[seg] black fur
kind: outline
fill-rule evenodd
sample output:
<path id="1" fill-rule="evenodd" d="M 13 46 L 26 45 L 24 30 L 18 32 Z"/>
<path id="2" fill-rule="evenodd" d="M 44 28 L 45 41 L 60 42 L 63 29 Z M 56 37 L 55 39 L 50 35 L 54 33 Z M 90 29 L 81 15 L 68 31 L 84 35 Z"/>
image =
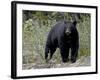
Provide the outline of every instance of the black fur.
<path id="1" fill-rule="evenodd" d="M 57 46 L 60 50 L 61 55 L 62 59 L 63 62 L 67 62 L 69 59 L 68 60 L 69 53 L 69 49 L 71 49 L 71 61 L 72 63 L 76 62 L 77 57 L 78 55 L 79 41 L 79 37 L 78 32 L 76 28 L 77 21 L 76 23 L 76 21 L 70 22 L 68 22 L 64 20 L 59 22 L 50 30 L 50 31 L 48 35 L 45 49 L 45 59 L 48 60 L 48 52 L 50 55 L 50 59 L 51 59 L 53 55 L 57 48 Z"/>

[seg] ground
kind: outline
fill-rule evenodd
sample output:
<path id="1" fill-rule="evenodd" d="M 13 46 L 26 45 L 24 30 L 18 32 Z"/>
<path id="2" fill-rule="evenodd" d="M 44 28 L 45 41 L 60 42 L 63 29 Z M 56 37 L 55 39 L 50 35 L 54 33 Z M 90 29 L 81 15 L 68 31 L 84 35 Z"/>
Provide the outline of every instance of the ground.
<path id="1" fill-rule="evenodd" d="M 91 64 L 90 60 L 90 56 L 84 57 L 86 56 L 82 56 L 74 63 L 69 62 L 65 63 L 61 63 L 57 64 L 53 61 L 55 60 L 52 60 L 48 63 L 40 64 L 42 63 L 37 63 L 27 64 L 23 64 L 23 69 L 35 69 L 48 68 L 60 68 L 67 67 L 65 68 L 70 67 L 77 67 L 86 66 L 90 66 L 91 65 L 90 62 Z"/>

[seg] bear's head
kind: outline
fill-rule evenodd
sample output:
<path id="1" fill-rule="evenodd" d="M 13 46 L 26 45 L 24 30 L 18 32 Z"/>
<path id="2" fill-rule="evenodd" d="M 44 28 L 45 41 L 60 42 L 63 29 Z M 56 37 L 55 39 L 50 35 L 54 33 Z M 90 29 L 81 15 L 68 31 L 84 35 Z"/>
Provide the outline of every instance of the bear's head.
<path id="1" fill-rule="evenodd" d="M 66 22 L 65 25 L 66 23 L 65 30 L 65 34 L 68 36 L 75 31 L 76 31 L 76 27 L 77 21 L 72 21 L 74 22 Z"/>

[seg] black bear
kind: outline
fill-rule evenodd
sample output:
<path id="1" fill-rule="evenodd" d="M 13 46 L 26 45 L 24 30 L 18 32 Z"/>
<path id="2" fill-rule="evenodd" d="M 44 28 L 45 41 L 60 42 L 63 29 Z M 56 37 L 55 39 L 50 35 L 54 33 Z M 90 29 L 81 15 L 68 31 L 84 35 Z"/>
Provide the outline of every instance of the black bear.
<path id="1" fill-rule="evenodd" d="M 47 62 L 50 58 L 51 59 L 53 55 L 57 48 L 61 49 L 60 50 L 61 55 L 62 59 L 63 62 L 67 62 L 69 60 L 68 56 L 69 58 L 69 49 L 71 49 L 71 61 L 72 63 L 76 62 L 77 57 L 78 55 L 79 41 L 79 35 L 76 27 L 77 21 L 69 22 L 64 20 L 59 22 L 50 30 L 50 31 L 48 35 L 46 44 L 45 49 L 45 58 Z M 48 58 L 48 54 L 50 54 L 50 55 L 49 59 Z"/>

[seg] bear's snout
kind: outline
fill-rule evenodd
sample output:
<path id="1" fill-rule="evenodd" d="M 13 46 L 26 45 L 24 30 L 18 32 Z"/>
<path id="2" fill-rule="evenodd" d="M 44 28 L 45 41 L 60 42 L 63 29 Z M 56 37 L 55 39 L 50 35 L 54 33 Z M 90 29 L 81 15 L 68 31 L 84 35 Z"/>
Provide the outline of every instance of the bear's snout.
<path id="1" fill-rule="evenodd" d="M 72 33 L 70 32 L 66 32 L 66 35 L 70 35 Z"/>
<path id="2" fill-rule="evenodd" d="M 68 28 L 65 33 L 67 34 L 65 35 L 70 35 L 71 33 L 71 32 Z"/>

